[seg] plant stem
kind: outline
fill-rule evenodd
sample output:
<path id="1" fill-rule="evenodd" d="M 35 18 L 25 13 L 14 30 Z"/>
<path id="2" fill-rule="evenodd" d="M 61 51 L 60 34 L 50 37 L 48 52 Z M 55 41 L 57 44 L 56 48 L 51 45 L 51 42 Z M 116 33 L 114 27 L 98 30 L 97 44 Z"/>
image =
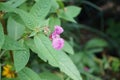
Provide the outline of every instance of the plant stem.
<path id="1" fill-rule="evenodd" d="M 3 50 L 0 55 L 0 59 L 2 57 L 7 50 Z"/>

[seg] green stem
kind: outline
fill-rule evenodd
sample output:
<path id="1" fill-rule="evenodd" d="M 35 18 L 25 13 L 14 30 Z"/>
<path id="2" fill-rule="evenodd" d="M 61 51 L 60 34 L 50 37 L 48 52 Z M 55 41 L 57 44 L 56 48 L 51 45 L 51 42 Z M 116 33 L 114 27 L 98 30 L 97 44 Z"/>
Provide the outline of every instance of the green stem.
<path id="1" fill-rule="evenodd" d="M 7 50 L 3 50 L 0 55 L 0 59 L 2 57 Z"/>

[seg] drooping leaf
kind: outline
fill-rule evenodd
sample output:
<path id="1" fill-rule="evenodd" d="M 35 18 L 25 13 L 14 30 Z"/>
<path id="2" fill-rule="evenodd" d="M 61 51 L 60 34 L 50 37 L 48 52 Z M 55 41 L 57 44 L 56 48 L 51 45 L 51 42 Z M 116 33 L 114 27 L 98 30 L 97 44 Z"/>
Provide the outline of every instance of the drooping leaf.
<path id="1" fill-rule="evenodd" d="M 60 67 L 59 65 L 61 71 L 65 73 L 71 78 L 74 80 L 82 80 L 82 77 L 81 77 L 79 72 L 75 65 L 74 65 L 72 61 L 64 52 L 60 52 L 59 57 L 60 61 L 59 62 Z"/>
<path id="2" fill-rule="evenodd" d="M 25 27 L 21 24 L 17 22 L 11 17 L 9 17 L 7 27 L 8 35 L 15 40 L 19 39 L 24 32 Z"/>
<path id="3" fill-rule="evenodd" d="M 81 9 L 80 7 L 74 6 L 68 6 L 65 8 L 65 12 L 68 16 L 75 17 L 80 13 Z"/>
<path id="4" fill-rule="evenodd" d="M 4 31 L 3 30 L 1 22 L 0 25 L 0 49 L 1 49 L 4 43 Z"/>
<path id="5" fill-rule="evenodd" d="M 58 66 L 60 64 L 58 63 L 57 59 L 56 59 L 58 55 L 58 53 L 56 52 L 57 51 L 53 49 L 50 40 L 42 34 L 41 34 L 34 37 L 34 43 L 35 43 L 35 45 L 38 51 L 39 51 L 39 54 L 38 55 L 39 57 L 42 57 L 42 59 L 44 59 L 44 61 L 48 61 L 50 65 L 51 64 L 52 66 Z M 39 55 L 40 53 L 41 55 Z M 41 56 L 41 55 L 43 55 Z"/>
<path id="6" fill-rule="evenodd" d="M 25 67 L 28 62 L 30 55 L 29 50 L 25 49 L 27 50 L 22 50 L 14 51 L 14 63 L 16 71 L 17 72 L 18 72 Z"/>
<path id="7" fill-rule="evenodd" d="M 18 78 L 21 80 L 42 80 L 36 73 L 29 68 L 26 67 L 18 73 Z"/>
<path id="8" fill-rule="evenodd" d="M 24 50 L 17 50 L 13 51 L 14 64 L 16 72 L 18 72 L 24 68 L 25 67 L 29 60 L 30 54 L 29 49 L 25 47 L 23 38 L 22 40 L 19 41 L 19 45 L 20 44 L 26 49 Z"/>
<path id="9" fill-rule="evenodd" d="M 9 50 L 24 50 L 25 48 L 23 46 L 13 39 L 7 36 L 5 36 L 5 39 L 4 44 L 2 48 L 2 49 Z"/>
<path id="10" fill-rule="evenodd" d="M 65 73 L 70 77 L 75 80 L 82 80 L 80 76 L 80 73 L 79 72 L 71 60 L 64 52 L 60 51 L 56 51 L 56 50 L 52 48 L 51 43 L 51 42 L 45 35 L 41 34 L 37 35 L 34 37 L 34 42 L 36 46 L 37 50 L 38 48 L 39 54 L 43 55 L 38 57 L 43 57 L 44 55 L 44 59 L 47 60 L 48 60 L 49 64 L 56 67 L 59 67 L 61 71 Z"/>
<path id="11" fill-rule="evenodd" d="M 74 51 L 70 44 L 66 41 L 64 43 L 63 51 L 64 51 L 70 54 L 74 54 Z"/>
<path id="12" fill-rule="evenodd" d="M 48 14 L 50 10 L 51 6 L 51 0 L 40 0 L 36 2 L 33 6 L 30 12 L 30 14 L 32 14 L 37 21 L 41 22 Z"/>

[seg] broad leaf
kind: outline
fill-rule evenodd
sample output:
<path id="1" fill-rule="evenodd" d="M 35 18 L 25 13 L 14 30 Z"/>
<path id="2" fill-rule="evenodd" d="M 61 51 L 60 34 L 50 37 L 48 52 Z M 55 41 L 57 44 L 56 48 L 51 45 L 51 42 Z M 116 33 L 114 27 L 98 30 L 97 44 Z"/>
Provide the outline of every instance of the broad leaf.
<path id="1" fill-rule="evenodd" d="M 65 73 L 74 80 L 82 80 L 82 79 L 79 72 L 76 67 L 73 63 L 71 59 L 63 52 L 60 52 L 59 57 L 60 61 L 59 62 L 60 66 L 59 66 L 61 71 Z"/>
<path id="2" fill-rule="evenodd" d="M 18 78 L 21 80 L 42 80 L 36 73 L 29 68 L 25 67 L 27 68 L 25 68 L 18 73 Z"/>
<path id="3" fill-rule="evenodd" d="M 23 25 L 15 21 L 13 18 L 9 17 L 7 27 L 8 35 L 15 40 L 19 39 L 24 32 L 24 28 L 25 29 Z"/>
<path id="4" fill-rule="evenodd" d="M 56 50 L 53 49 L 51 43 L 49 39 L 42 34 L 38 35 L 37 34 L 34 38 L 34 42 L 36 47 L 39 52 L 38 56 L 40 57 L 43 57 L 41 58 L 45 60 L 43 61 L 48 61 L 50 65 L 51 64 L 53 66 L 58 66 L 59 64 L 57 59 L 58 53 L 57 54 Z M 39 56 L 39 54 L 40 54 L 40 55 Z M 41 56 L 41 55 L 42 55 L 43 56 Z"/>
<path id="5" fill-rule="evenodd" d="M 64 43 L 63 51 L 64 51 L 70 54 L 74 54 L 74 51 L 70 44 L 66 41 Z"/>
<path id="6" fill-rule="evenodd" d="M 0 49 L 1 49 L 4 43 L 4 31 L 3 30 L 1 22 L 0 25 Z"/>
<path id="7" fill-rule="evenodd" d="M 13 12 L 20 16 L 24 23 L 26 27 L 27 27 L 32 30 L 33 30 L 37 27 L 39 27 L 39 23 L 35 17 L 32 17 L 34 16 L 25 11 L 20 9 L 14 8 L 9 5 L 1 3 L 0 4 L 0 10 L 7 12 Z"/>
<path id="8" fill-rule="evenodd" d="M 38 52 L 39 50 L 39 54 L 43 55 L 38 57 L 42 57 L 43 58 L 44 56 L 44 60 L 48 60 L 49 64 L 53 65 L 51 66 L 59 67 L 61 71 L 65 73 L 70 77 L 75 80 L 82 80 L 80 76 L 80 73 L 79 72 L 71 60 L 64 52 L 60 51 L 56 51 L 56 50 L 52 48 L 51 41 L 46 37 L 42 34 L 38 35 L 37 34 L 34 38 L 34 42 L 36 46 L 37 50 Z"/>
<path id="9" fill-rule="evenodd" d="M 80 7 L 74 6 L 68 6 L 65 8 L 65 12 L 68 16 L 75 17 L 80 13 L 81 9 Z"/>
<path id="10" fill-rule="evenodd" d="M 25 66 L 28 62 L 30 55 L 29 50 L 25 49 L 27 50 L 22 50 L 14 51 L 14 63 L 16 71 L 17 72 L 18 72 L 25 67 Z"/>
<path id="11" fill-rule="evenodd" d="M 37 21 L 40 22 L 47 16 L 50 10 L 51 6 L 51 0 L 40 0 L 36 2 L 33 6 L 30 12 L 30 14 L 32 14 Z"/>
<path id="12" fill-rule="evenodd" d="M 34 16 L 24 11 L 19 9 L 15 9 L 15 11 L 14 12 L 19 15 L 24 22 L 26 26 L 27 27 L 32 30 L 33 30 L 37 27 L 39 27 L 39 22 L 35 19 L 37 18 L 33 17 Z"/>
<path id="13" fill-rule="evenodd" d="M 22 45 L 18 43 L 18 42 L 11 38 L 7 36 L 5 36 L 5 39 L 4 44 L 2 48 L 2 49 L 9 50 L 24 50 L 26 48 L 22 47 Z"/>

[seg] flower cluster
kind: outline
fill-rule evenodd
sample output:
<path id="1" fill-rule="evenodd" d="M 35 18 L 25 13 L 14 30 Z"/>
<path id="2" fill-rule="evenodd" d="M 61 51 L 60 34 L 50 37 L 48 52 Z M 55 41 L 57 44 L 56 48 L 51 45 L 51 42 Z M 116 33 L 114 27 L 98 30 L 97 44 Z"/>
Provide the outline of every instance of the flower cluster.
<path id="1" fill-rule="evenodd" d="M 61 26 L 55 26 L 55 28 L 53 32 L 50 36 L 51 41 L 52 39 L 52 44 L 53 48 L 57 49 L 55 50 L 60 50 L 64 45 L 64 39 L 60 37 L 60 34 L 63 33 L 64 30 L 63 29 Z"/>
<path id="2" fill-rule="evenodd" d="M 7 65 L 4 66 L 3 69 L 2 75 L 6 77 L 7 78 L 14 78 L 15 76 L 15 72 L 13 71 L 11 71 L 12 66 L 7 64 Z"/>

